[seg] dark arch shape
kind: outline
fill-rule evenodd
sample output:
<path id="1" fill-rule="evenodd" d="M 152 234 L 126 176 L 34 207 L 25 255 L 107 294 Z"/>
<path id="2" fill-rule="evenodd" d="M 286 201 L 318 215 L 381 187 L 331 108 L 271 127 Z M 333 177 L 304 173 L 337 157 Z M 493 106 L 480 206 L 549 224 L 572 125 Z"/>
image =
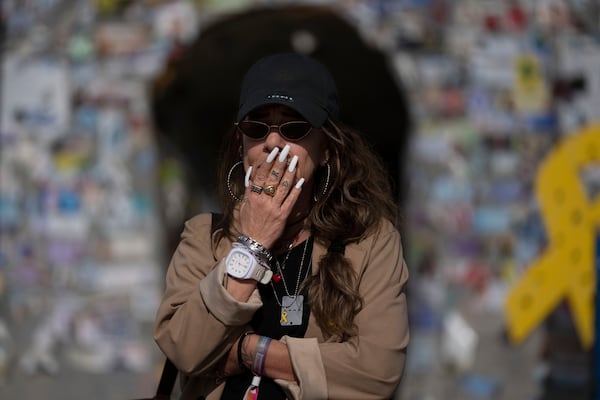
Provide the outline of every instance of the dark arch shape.
<path id="1" fill-rule="evenodd" d="M 230 128 L 235 116 L 240 85 L 244 73 L 255 60 L 270 53 L 294 50 L 290 39 L 294 32 L 301 30 L 309 32 L 317 39 L 317 48 L 310 54 L 328 66 L 336 80 L 341 104 L 341 119 L 363 132 L 388 167 L 394 180 L 400 206 L 406 198 L 407 188 L 404 170 L 404 160 L 412 129 L 411 116 L 404 91 L 389 66 L 386 55 L 365 43 L 353 25 L 329 7 L 295 5 L 251 9 L 224 16 L 204 28 L 193 43 L 183 50 L 181 57 L 167 69 L 171 77 L 165 85 L 164 74 L 161 86 L 154 85 L 152 101 L 153 115 L 161 143 L 168 143 L 183 155 L 193 175 L 192 186 L 213 192 L 216 188 L 216 168 L 221 135 Z"/>

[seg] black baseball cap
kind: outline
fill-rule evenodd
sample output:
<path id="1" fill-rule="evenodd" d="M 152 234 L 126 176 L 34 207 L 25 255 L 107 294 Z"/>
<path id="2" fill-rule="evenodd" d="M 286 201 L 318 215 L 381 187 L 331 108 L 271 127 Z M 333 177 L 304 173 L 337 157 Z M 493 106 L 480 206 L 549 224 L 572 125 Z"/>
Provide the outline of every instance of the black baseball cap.
<path id="1" fill-rule="evenodd" d="M 337 120 L 339 111 L 336 86 L 332 76 L 325 66 L 313 58 L 296 53 L 279 53 L 262 58 L 250 67 L 245 76 L 242 83 L 237 119 L 238 123 L 249 113 L 258 107 L 269 104 L 283 104 L 295 110 L 307 120 L 313 127 L 320 128 L 329 117 Z"/>

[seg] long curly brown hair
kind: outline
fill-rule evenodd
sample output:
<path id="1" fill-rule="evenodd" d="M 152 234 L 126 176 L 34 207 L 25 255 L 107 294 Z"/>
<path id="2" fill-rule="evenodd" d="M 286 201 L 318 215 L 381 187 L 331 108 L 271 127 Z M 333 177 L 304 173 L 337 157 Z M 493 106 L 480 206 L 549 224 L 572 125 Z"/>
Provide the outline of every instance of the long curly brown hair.
<path id="1" fill-rule="evenodd" d="M 307 218 L 314 239 L 327 247 L 333 242 L 346 244 L 359 241 L 379 225 L 380 220 L 384 218 L 398 225 L 398 206 L 393 196 L 392 181 L 381 160 L 359 132 L 341 123 L 328 119 L 321 130 L 326 137 L 330 157 L 328 161 L 330 171 L 327 185 L 327 172 L 325 167 L 320 167 L 316 172 L 314 192 L 316 200 Z M 354 318 L 363 306 L 356 282 L 357 278 L 348 259 L 340 251 L 329 251 L 319 262 L 318 274 L 310 276 L 304 283 L 308 288 L 311 310 L 325 337 L 335 336 L 342 340 L 357 334 Z M 241 200 L 244 190 L 244 173 L 242 165 L 232 168 L 240 160 L 242 143 L 240 136 L 233 128 L 224 139 L 219 175 L 219 195 L 223 212 L 222 235 L 233 238 L 235 233 L 231 231 L 233 212 L 237 202 L 234 196 Z"/>

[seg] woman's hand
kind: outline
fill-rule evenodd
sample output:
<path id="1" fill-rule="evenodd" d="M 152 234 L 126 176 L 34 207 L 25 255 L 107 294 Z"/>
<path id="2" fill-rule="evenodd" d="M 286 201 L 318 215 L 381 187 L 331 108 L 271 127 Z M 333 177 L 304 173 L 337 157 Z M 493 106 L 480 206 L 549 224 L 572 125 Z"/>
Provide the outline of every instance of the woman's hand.
<path id="1" fill-rule="evenodd" d="M 282 379 L 290 381 L 296 380 L 293 370 L 287 346 L 282 342 L 278 340 L 272 340 L 267 348 L 264 366 L 263 375 L 268 376 L 274 379 Z M 254 358 L 256 357 L 256 349 L 259 336 L 255 334 L 251 334 L 246 337 L 243 333 L 235 342 L 232 347 L 223 363 L 221 371 L 218 375 L 224 378 L 239 374 L 242 370 L 239 365 L 237 350 L 240 340 L 244 340 L 241 353 L 243 363 L 247 369 L 252 370 Z"/>
<path id="2" fill-rule="evenodd" d="M 281 151 L 278 147 L 274 148 L 263 163 L 249 167 L 246 176 L 246 189 L 243 202 L 240 208 L 240 226 L 241 232 L 257 241 L 266 247 L 271 248 L 284 231 L 286 221 L 292 210 L 299 196 L 304 179 L 296 180 L 295 174 L 298 160 L 298 156 L 293 156 L 288 164 L 290 146 L 286 145 Z"/>
<path id="3" fill-rule="evenodd" d="M 243 335 L 236 340 L 225 359 L 220 368 L 222 369 L 219 375 L 225 378 L 241 373 L 242 371 L 239 365 L 237 355 L 237 349 L 240 341 L 243 337 Z"/>

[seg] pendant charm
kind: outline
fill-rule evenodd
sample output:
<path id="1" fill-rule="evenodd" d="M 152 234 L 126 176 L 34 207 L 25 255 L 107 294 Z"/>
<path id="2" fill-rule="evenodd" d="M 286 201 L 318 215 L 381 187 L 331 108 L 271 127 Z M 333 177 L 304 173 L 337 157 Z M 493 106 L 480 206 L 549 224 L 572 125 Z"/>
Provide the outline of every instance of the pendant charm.
<path id="1" fill-rule="evenodd" d="M 282 300 L 280 324 L 283 326 L 294 326 L 302 324 L 303 308 L 303 295 L 297 295 L 295 296 L 283 296 Z"/>

